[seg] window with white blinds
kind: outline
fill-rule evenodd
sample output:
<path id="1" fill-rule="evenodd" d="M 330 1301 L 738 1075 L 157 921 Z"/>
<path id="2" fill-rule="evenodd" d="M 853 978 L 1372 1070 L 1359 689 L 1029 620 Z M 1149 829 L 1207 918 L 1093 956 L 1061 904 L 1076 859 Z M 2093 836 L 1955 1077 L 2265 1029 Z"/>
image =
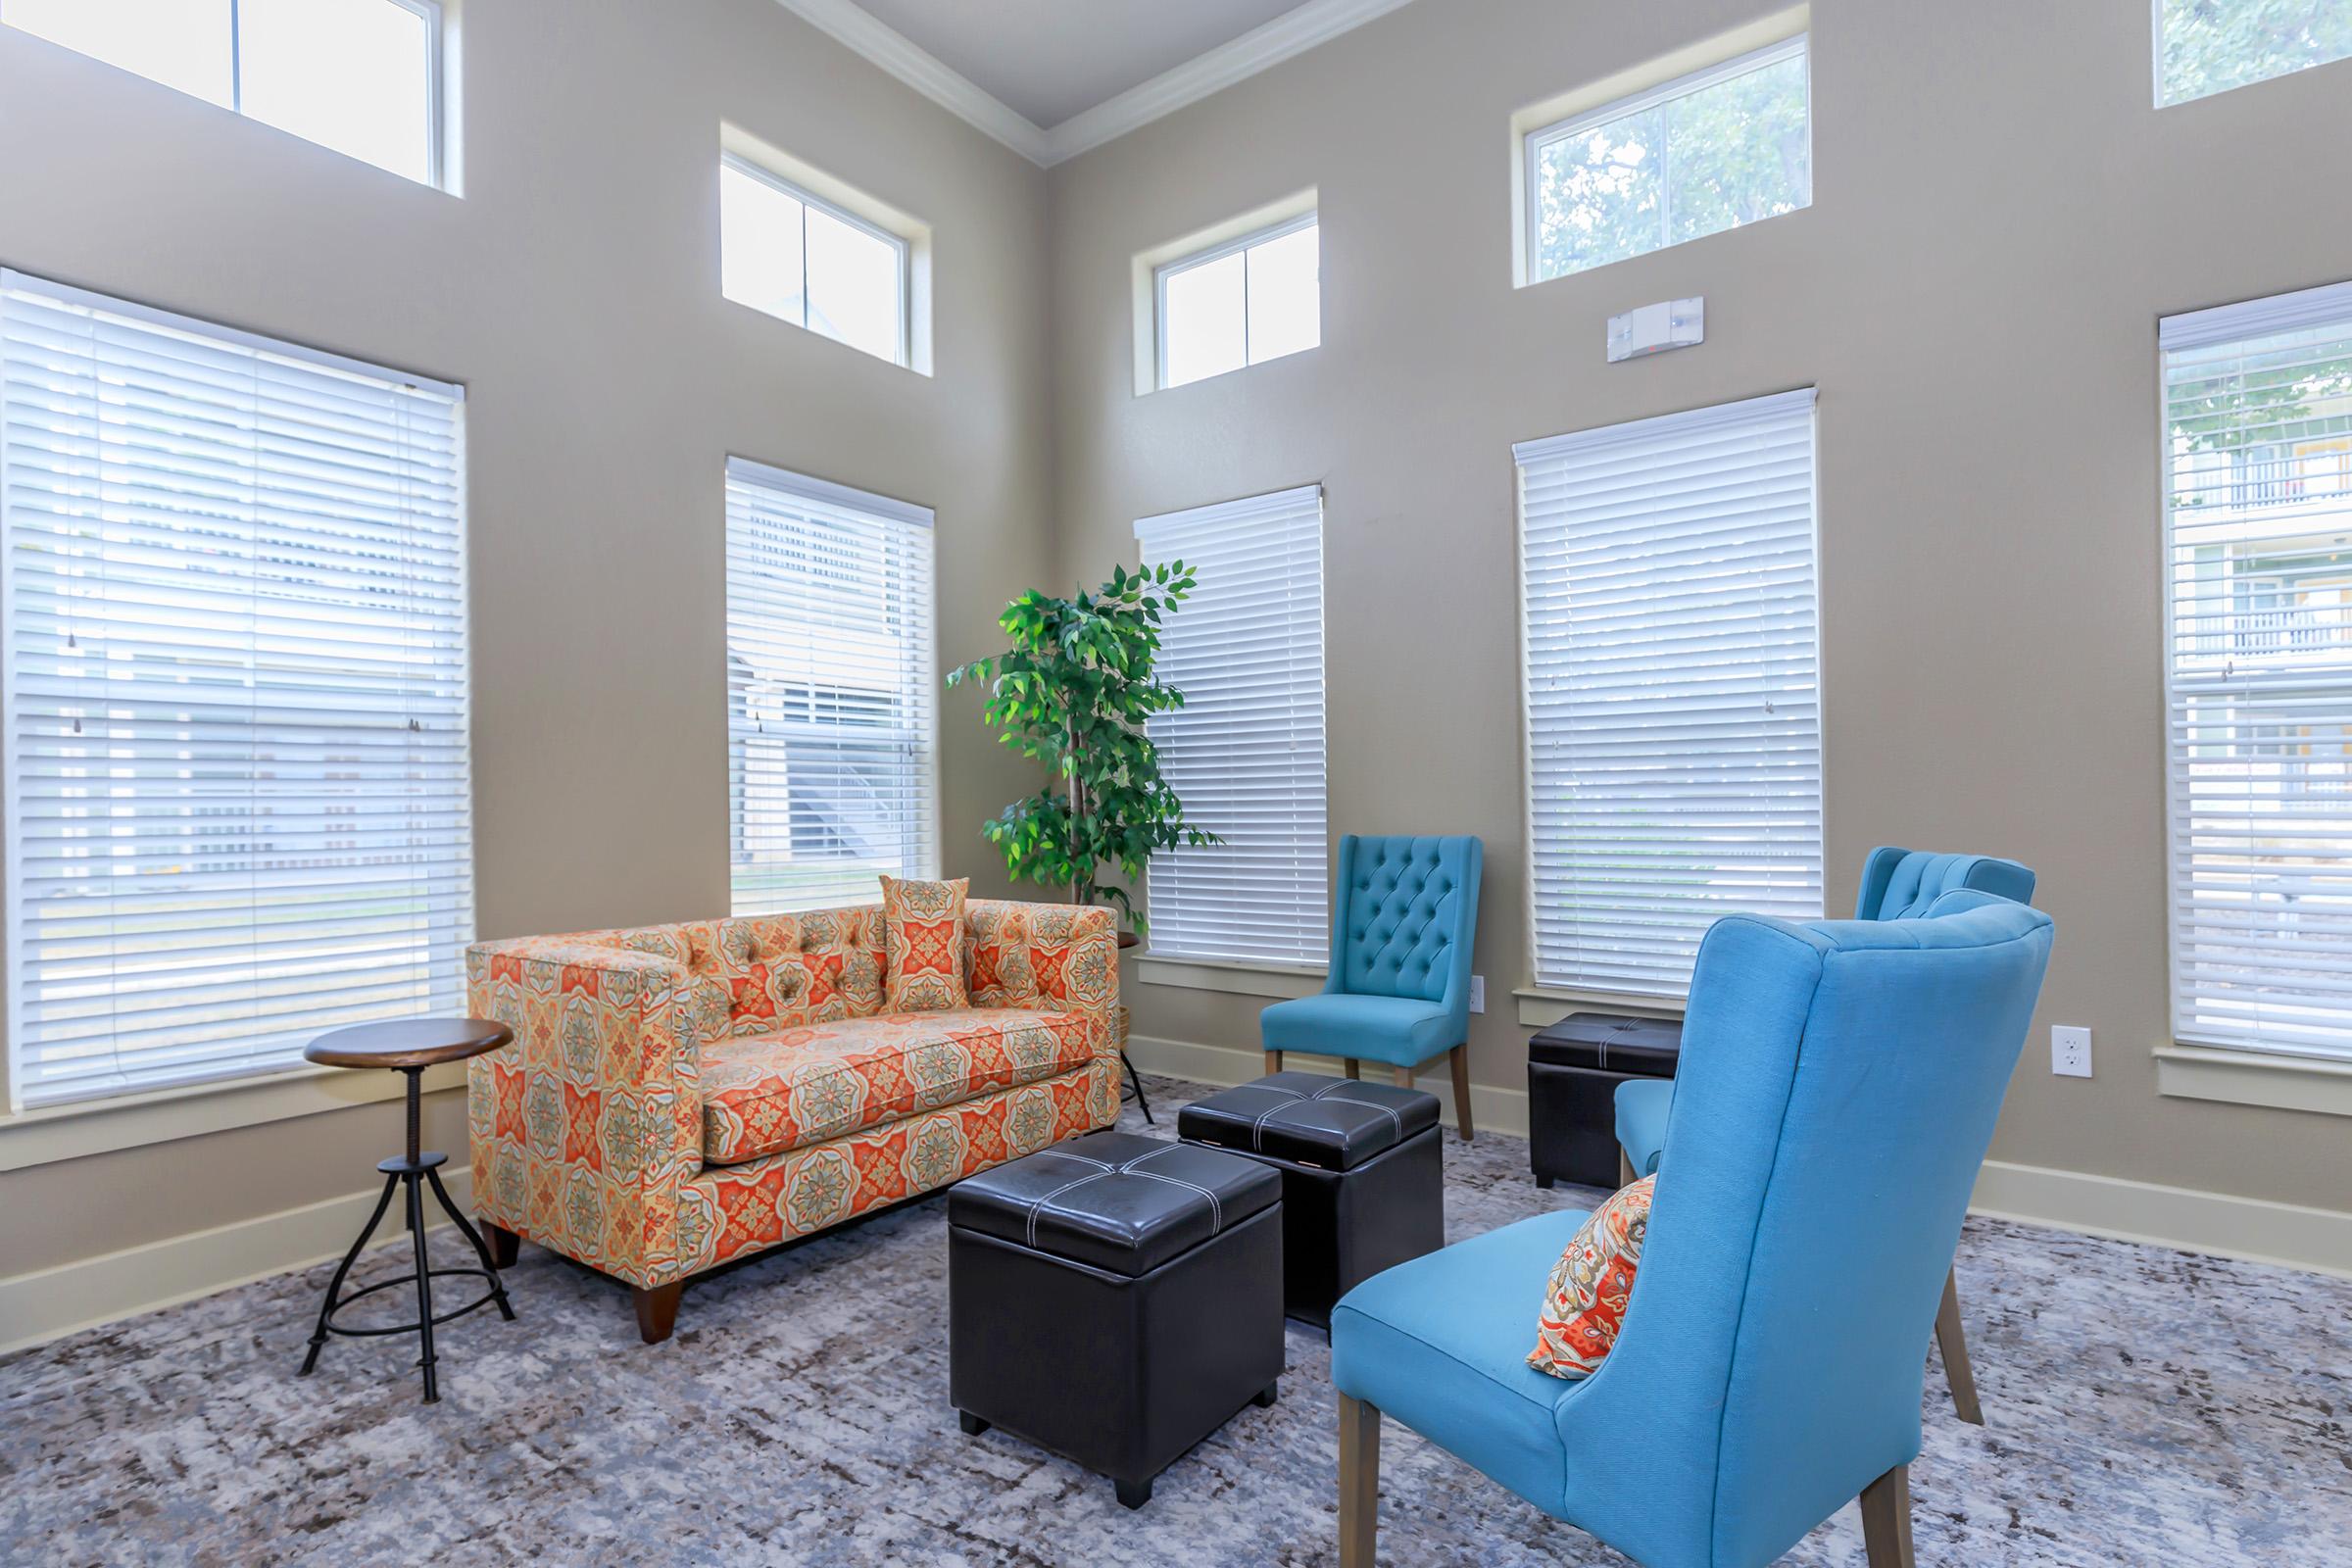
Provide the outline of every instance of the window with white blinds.
<path id="1" fill-rule="evenodd" d="M 0 271 L 0 526 L 4 562 L 10 1091 L 26 1107 L 292 1066 L 311 1036 L 341 1025 L 463 1009 L 463 950 L 472 931 L 462 389 Z"/>
<path id="2" fill-rule="evenodd" d="M 2352 1058 L 2352 284 L 2167 318 L 2161 325 L 2168 473 L 2164 551 L 2167 570 L 2171 939 L 2175 1037 L 2182 1043 Z"/>
<path id="3" fill-rule="evenodd" d="M 1148 877 L 1150 952 L 1156 956 L 1313 968 L 1329 960 L 1329 868 L 1325 772 L 1321 491 L 1310 487 L 1139 520 L 1136 527 L 1145 565 L 1180 560 L 1197 572 L 1197 590 L 1164 623 L 1157 673 L 1187 697 L 1182 709 L 1152 717 L 1150 728 L 1164 777 L 1184 803 L 1187 821 L 1220 836 L 1220 845 L 1165 850 L 1152 857 Z"/>
<path id="4" fill-rule="evenodd" d="M 732 903 L 736 914 L 775 913 L 879 902 L 879 875 L 927 879 L 939 871 L 933 532 L 930 511 L 738 459 L 728 459 L 726 481 L 726 629 Z"/>
<path id="5" fill-rule="evenodd" d="M 1679 999 L 1687 994 L 1698 941 L 1714 918 L 1739 910 L 1804 919 L 1822 914 L 1821 758 L 1817 663 L 1813 391 L 1805 390 L 1518 445 L 1534 971 L 1540 987 Z"/>

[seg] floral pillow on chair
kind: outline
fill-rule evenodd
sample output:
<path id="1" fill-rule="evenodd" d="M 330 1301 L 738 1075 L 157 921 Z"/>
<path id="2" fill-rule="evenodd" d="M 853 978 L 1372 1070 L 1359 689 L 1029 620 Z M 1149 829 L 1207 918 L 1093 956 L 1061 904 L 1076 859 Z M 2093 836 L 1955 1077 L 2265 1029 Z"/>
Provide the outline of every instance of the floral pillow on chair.
<path id="1" fill-rule="evenodd" d="M 969 1004 L 965 981 L 964 925 L 968 879 L 946 881 L 910 881 L 882 876 L 887 956 L 885 1007 L 891 1011 L 957 1010 Z"/>
<path id="2" fill-rule="evenodd" d="M 1620 1190 L 1588 1217 L 1551 1272 L 1539 1317 L 1539 1343 L 1526 1359 L 1537 1370 L 1565 1379 L 1581 1379 L 1597 1370 L 1618 1338 L 1642 1250 L 1656 1178 L 1654 1173 Z"/>

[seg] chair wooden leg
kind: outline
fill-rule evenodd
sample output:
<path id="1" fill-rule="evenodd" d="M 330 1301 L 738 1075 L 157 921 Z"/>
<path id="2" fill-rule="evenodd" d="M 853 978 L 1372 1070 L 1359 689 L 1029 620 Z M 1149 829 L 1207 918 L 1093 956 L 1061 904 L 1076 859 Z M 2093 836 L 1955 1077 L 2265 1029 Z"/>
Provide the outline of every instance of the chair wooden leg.
<path id="1" fill-rule="evenodd" d="M 1466 1043 L 1452 1048 L 1449 1053 L 1453 1095 L 1456 1102 L 1456 1116 L 1459 1135 L 1463 1142 L 1473 1141 L 1474 1134 L 1470 1085 Z"/>
<path id="2" fill-rule="evenodd" d="M 1936 1322 L 1936 1335 L 1957 1414 L 1962 1421 L 1981 1426 L 1984 1423 L 1965 1338 L 1954 1275 L 1948 1271 Z"/>
<path id="3" fill-rule="evenodd" d="M 1861 1494 L 1860 1501 L 1869 1568 L 1915 1568 L 1907 1466 L 1897 1466 L 1869 1485 Z"/>
<path id="4" fill-rule="evenodd" d="M 1278 1051 L 1265 1051 L 1264 1055 L 1264 1073 L 1270 1075 L 1281 1072 L 1283 1068 L 1283 1053 Z"/>
<path id="5" fill-rule="evenodd" d="M 1352 1081 L 1360 1081 L 1360 1061 L 1354 1057 L 1344 1058 L 1344 1070 L 1346 1078 Z"/>
<path id="6" fill-rule="evenodd" d="M 632 1288 L 641 1340 L 648 1345 L 659 1344 L 668 1339 L 673 1331 L 684 1281 L 679 1281 L 652 1289 Z"/>
<path id="7" fill-rule="evenodd" d="M 1618 1168 L 1620 1189 L 1629 1186 L 1638 1178 L 1624 1150 L 1621 1146 L 1618 1152 Z"/>
<path id="8" fill-rule="evenodd" d="M 1340 1568 L 1375 1568 L 1376 1543 L 1381 1412 L 1373 1406 L 1341 1394 L 1339 1397 Z"/>
<path id="9" fill-rule="evenodd" d="M 1399 1088 L 1410 1089 L 1415 1088 L 1414 1071 L 1412 1067 L 1398 1065 L 1393 1068 L 1394 1083 Z"/>

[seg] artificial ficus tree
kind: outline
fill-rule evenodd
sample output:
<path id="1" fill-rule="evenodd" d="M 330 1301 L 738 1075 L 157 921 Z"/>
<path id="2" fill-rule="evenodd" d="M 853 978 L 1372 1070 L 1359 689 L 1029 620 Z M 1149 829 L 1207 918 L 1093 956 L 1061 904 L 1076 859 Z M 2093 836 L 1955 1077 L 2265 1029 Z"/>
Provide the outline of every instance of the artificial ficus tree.
<path id="1" fill-rule="evenodd" d="M 1134 882 L 1156 850 L 1219 843 L 1215 835 L 1184 822 L 1182 803 L 1159 773 L 1157 754 L 1146 730 L 1152 715 L 1181 708 L 1185 697 L 1154 674 L 1161 621 L 1193 591 L 1196 576 L 1179 561 L 1131 572 L 1119 565 L 1102 588 L 1064 600 L 1030 591 L 1009 604 L 998 622 L 1013 643 L 1008 651 L 968 662 L 947 674 L 949 687 L 972 682 L 986 687 L 985 721 L 1000 732 L 1001 743 L 1046 766 L 1047 787 L 1010 805 L 982 827 L 1015 878 L 1069 890 L 1075 902 L 1114 904 L 1139 932 L 1147 925 L 1124 886 L 1100 880 L 1107 866 Z"/>

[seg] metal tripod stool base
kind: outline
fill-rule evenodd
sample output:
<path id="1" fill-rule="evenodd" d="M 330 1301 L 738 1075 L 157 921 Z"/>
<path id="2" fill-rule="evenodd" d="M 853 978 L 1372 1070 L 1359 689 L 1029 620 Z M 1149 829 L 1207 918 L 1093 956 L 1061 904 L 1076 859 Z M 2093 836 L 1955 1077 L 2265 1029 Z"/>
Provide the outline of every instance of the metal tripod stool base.
<path id="1" fill-rule="evenodd" d="M 1131 1093 L 1149 1125 L 1157 1125 L 1141 1082 L 1140 1074 L 1123 1049 L 1120 1056 L 1130 1088 L 1122 1090 L 1121 1099 L 1125 1101 Z"/>
<path id="2" fill-rule="evenodd" d="M 420 1065 L 398 1065 L 407 1078 L 407 1152 L 377 1163 L 387 1179 L 371 1215 L 331 1278 L 300 1373 L 310 1376 L 330 1334 L 361 1338 L 416 1334 L 420 1340 L 423 1401 L 429 1404 L 438 1400 L 433 1328 L 494 1302 L 505 1320 L 515 1318 L 491 1253 L 479 1232 L 452 1201 L 437 1172 L 448 1156 L 420 1150 Z M 396 1192 L 403 1196 L 405 1223 L 413 1245 L 414 1272 L 343 1295 L 345 1281 L 393 1202 Z M 429 1185 L 434 1200 L 474 1250 L 480 1267 L 432 1267 L 428 1258 L 424 1190 Z M 414 1321 L 384 1326 L 353 1326 L 335 1321 L 339 1312 L 374 1295 L 415 1284 L 418 1314 Z M 463 1305 L 436 1314 L 432 1298 L 432 1280 L 470 1276 L 486 1282 L 487 1292 Z M 331 1035 L 313 1045 L 314 1053 L 337 1038 Z"/>

